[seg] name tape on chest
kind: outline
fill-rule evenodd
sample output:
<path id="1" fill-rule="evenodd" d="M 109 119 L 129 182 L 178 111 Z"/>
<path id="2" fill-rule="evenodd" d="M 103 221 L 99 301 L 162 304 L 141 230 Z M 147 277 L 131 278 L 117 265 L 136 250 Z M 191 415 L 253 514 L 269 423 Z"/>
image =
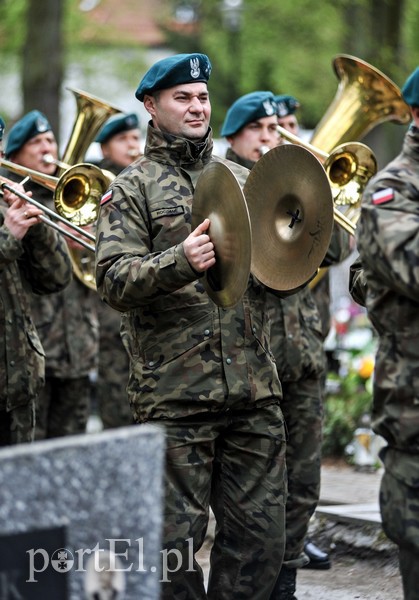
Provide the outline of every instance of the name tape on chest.
<path id="1" fill-rule="evenodd" d="M 393 200 L 394 198 L 394 190 L 391 188 L 387 188 L 376 192 L 372 195 L 372 204 L 377 205 L 379 205 L 384 204 Z"/>
<path id="2" fill-rule="evenodd" d="M 185 210 L 183 206 L 171 206 L 167 207 L 162 207 L 156 208 L 150 211 L 150 214 L 153 219 L 158 219 L 164 217 L 170 217 L 184 214 Z"/>

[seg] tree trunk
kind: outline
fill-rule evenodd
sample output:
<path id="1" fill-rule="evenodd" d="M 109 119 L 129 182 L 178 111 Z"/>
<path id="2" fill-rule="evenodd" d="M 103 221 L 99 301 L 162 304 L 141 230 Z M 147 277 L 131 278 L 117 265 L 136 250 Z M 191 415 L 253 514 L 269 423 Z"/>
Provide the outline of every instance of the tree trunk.
<path id="1" fill-rule="evenodd" d="M 63 47 L 62 24 L 64 0 L 28 0 L 27 15 L 27 33 L 23 51 L 22 79 L 24 112 L 34 109 L 38 109 L 46 115 L 58 140 L 60 117 L 59 113 L 60 93 L 63 76 Z"/>

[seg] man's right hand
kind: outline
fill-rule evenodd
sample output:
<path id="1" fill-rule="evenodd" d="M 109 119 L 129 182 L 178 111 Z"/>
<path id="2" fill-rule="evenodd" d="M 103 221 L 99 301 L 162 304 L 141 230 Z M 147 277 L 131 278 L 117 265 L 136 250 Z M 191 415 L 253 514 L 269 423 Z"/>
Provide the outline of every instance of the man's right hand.
<path id="1" fill-rule="evenodd" d="M 198 272 L 202 272 L 206 271 L 216 263 L 214 247 L 209 236 L 206 232 L 208 230 L 210 223 L 210 219 L 205 219 L 202 223 L 198 225 L 194 231 L 187 237 L 183 243 L 184 251 L 187 259 L 193 269 Z"/>

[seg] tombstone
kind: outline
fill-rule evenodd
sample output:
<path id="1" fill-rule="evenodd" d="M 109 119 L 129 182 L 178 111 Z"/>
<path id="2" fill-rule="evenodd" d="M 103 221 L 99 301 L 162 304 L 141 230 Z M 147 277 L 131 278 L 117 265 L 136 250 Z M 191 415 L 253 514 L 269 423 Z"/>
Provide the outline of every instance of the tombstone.
<path id="1" fill-rule="evenodd" d="M 92 434 L 72 436 L 9 447 L 0 449 L 0 599 L 27 600 L 37 599 L 74 600 L 110 598 L 121 600 L 155 600 L 159 598 L 161 573 L 164 568 L 161 544 L 164 449 L 164 434 L 162 429 L 151 425 L 138 425 Z M 103 596 L 98 590 L 102 586 L 106 591 Z"/>

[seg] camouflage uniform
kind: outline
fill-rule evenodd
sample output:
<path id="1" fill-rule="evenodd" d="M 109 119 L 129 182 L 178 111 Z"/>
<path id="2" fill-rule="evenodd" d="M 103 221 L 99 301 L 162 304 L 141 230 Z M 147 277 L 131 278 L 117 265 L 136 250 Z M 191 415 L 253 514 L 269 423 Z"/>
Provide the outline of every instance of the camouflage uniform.
<path id="1" fill-rule="evenodd" d="M 73 276 L 71 283 L 64 290 L 48 296 L 32 296 L 32 314 L 45 354 L 45 385 L 40 392 L 37 401 L 35 439 L 49 438 L 85 432 L 90 407 L 91 387 L 89 374 L 97 367 L 98 357 L 98 329 L 96 292 L 89 289 Z M 24 187 L 32 192 L 34 198 L 49 208 L 54 209 L 51 192 L 39 185 L 29 181 Z M 20 179 L 13 173 L 6 173 L 10 179 Z"/>
<path id="2" fill-rule="evenodd" d="M 378 335 L 373 397 L 372 426 L 375 432 L 385 438 L 387 445 L 381 455 L 385 469 L 380 492 L 380 507 L 384 531 L 399 547 L 405 600 L 419 600 L 417 570 L 419 563 L 419 308 L 419 128 L 412 125 L 406 134 L 401 153 L 369 182 L 364 194 L 356 238 L 364 273 L 364 278 L 355 272 L 359 290 L 366 289 L 366 305 L 369 317 Z"/>
<path id="3" fill-rule="evenodd" d="M 182 241 L 190 234 L 193 191 L 203 167 L 212 160 L 225 161 L 212 156 L 212 134 L 199 144 L 158 131 L 149 125 L 145 154 L 114 181 L 104 198 L 98 223 L 97 262 L 97 285 L 103 298 L 122 313 L 122 322 L 129 344 L 131 370 L 128 392 L 137 422 L 160 422 L 166 429 L 167 454 L 164 546 L 181 552 L 182 564 L 163 585 L 163 598 L 184 600 L 245 598 L 260 600 L 268 598 L 281 565 L 284 545 L 284 509 L 286 496 L 284 424 L 279 404 L 281 388 L 270 348 L 270 325 L 266 307 L 267 290 L 250 276 L 247 290 L 240 302 L 232 309 L 220 309 L 211 300 L 185 257 Z M 187 569 L 188 540 L 192 540 L 194 554 L 203 543 L 211 504 L 217 523 L 207 595 L 201 570 L 195 561 L 193 570 Z M 249 171 L 228 162 L 242 185 Z"/>
<path id="4" fill-rule="evenodd" d="M 0 206 L 0 329 L 1 333 L 0 358 L 1 369 L 0 376 L 0 445 L 32 441 L 34 434 L 35 400 L 44 381 L 44 352 L 33 321 L 30 305 L 30 298 L 32 291 L 39 299 L 41 294 L 50 294 L 64 288 L 71 281 L 71 265 L 64 240 L 51 228 L 41 223 L 30 228 L 22 240 L 15 239 L 4 224 L 5 206 Z"/>
<path id="5" fill-rule="evenodd" d="M 110 428 L 129 425 L 133 423 L 133 418 L 129 403 L 126 389 L 129 375 L 129 357 L 121 339 L 120 328 L 121 317 L 120 313 L 103 302 L 98 295 L 99 341 L 99 360 L 97 386 L 98 407 L 101 420 L 105 429 Z M 120 167 L 107 159 L 104 159 L 97 164 L 101 168 L 110 171 L 116 175 L 121 171 Z"/>

